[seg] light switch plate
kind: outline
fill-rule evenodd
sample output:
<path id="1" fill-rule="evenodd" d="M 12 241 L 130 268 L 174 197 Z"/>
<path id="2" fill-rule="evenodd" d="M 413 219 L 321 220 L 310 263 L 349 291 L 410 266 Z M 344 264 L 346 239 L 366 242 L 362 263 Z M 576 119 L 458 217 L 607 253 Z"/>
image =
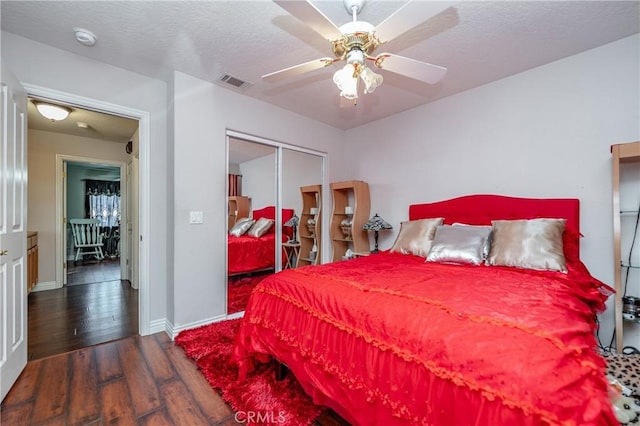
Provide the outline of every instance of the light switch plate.
<path id="1" fill-rule="evenodd" d="M 203 223 L 203 212 L 201 211 L 191 211 L 190 214 L 190 224 L 199 224 Z"/>

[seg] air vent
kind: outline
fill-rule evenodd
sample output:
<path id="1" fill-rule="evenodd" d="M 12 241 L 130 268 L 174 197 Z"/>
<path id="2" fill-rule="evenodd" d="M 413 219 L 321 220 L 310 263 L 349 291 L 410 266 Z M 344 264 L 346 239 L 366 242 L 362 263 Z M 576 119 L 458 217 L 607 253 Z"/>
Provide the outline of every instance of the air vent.
<path id="1" fill-rule="evenodd" d="M 219 82 L 224 83 L 227 85 L 230 85 L 236 88 L 245 89 L 251 86 L 252 84 L 248 82 L 242 80 L 229 74 L 226 74 L 226 73 L 221 76 L 218 79 Z"/>

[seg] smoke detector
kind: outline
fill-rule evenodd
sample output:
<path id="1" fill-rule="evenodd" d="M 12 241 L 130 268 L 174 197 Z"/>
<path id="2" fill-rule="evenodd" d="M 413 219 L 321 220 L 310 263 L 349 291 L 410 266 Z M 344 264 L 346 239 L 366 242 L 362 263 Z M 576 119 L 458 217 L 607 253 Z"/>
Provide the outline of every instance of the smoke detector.
<path id="1" fill-rule="evenodd" d="M 91 31 L 81 28 L 74 28 L 74 32 L 76 40 L 80 43 L 86 46 L 90 47 L 95 45 L 97 38 Z"/>

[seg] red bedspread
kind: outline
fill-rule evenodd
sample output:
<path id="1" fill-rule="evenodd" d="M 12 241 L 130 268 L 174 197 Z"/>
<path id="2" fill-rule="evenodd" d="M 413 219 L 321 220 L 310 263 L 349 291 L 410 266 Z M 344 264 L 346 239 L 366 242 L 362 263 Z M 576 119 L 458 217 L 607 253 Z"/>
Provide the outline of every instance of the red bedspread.
<path id="1" fill-rule="evenodd" d="M 275 264 L 275 233 L 270 233 L 257 238 L 250 236 L 239 236 L 241 237 L 228 236 L 228 274 L 230 275 L 274 268 Z"/>
<path id="2" fill-rule="evenodd" d="M 368 257 L 318 266 L 286 270 L 262 281 L 251 296 L 234 349 L 234 355 L 240 364 L 241 376 L 270 354 L 287 365 L 316 403 L 329 406 L 353 424 L 508 425 L 532 425 L 545 424 L 590 425 L 616 424 L 607 396 L 604 361 L 596 353 L 594 313 L 604 307 L 605 296 L 597 289 L 601 284 L 591 277 L 580 262 L 569 266 L 569 274 L 525 271 L 510 268 L 461 266 L 425 263 L 423 258 L 399 254 L 382 253 Z"/>

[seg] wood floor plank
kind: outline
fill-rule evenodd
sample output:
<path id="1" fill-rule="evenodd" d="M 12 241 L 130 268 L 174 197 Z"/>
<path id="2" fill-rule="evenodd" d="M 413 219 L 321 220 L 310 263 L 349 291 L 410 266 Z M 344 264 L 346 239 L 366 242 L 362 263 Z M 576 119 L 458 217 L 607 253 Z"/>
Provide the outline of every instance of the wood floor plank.
<path id="1" fill-rule="evenodd" d="M 42 370 L 40 383 L 35 393 L 35 402 L 33 414 L 33 422 L 36 423 L 44 422 L 62 415 L 66 410 L 69 382 L 69 354 L 49 358 L 42 360 Z"/>
<path id="2" fill-rule="evenodd" d="M 175 426 L 175 424 L 171 418 L 167 413 L 166 410 L 162 409 L 148 414 L 140 418 L 139 419 L 137 425 L 140 426 Z"/>
<path id="3" fill-rule="evenodd" d="M 96 360 L 98 376 L 98 383 L 102 384 L 103 383 L 120 378 L 124 376 L 124 372 L 120 361 L 117 344 L 116 342 L 106 343 L 95 347 Z"/>
<path id="4" fill-rule="evenodd" d="M 204 425 L 208 424 L 207 420 L 201 411 L 198 405 L 191 396 L 184 384 L 180 381 L 172 381 L 163 384 L 160 388 L 162 396 L 164 400 L 167 411 L 175 424 L 200 425 Z"/>
<path id="5" fill-rule="evenodd" d="M 165 352 L 173 364 L 183 382 L 189 384 L 189 390 L 191 394 L 200 406 L 204 414 L 208 420 L 208 424 L 214 424 L 233 414 L 233 410 L 229 407 L 215 390 L 210 385 L 195 364 L 195 363 L 186 357 L 182 349 L 170 342 L 163 347 Z"/>
<path id="6" fill-rule="evenodd" d="M 101 415 L 98 398 L 98 384 L 96 368 L 95 354 L 93 348 L 88 348 L 71 353 L 71 373 L 72 373 L 70 386 L 68 424 L 71 425 L 85 425 L 99 420 Z"/>
<path id="7" fill-rule="evenodd" d="M 176 378 L 176 372 L 172 366 L 170 361 L 161 349 L 160 345 L 154 337 L 149 339 L 140 339 L 140 346 L 143 354 L 155 379 L 156 383 L 162 383 Z"/>
<path id="8" fill-rule="evenodd" d="M 28 401 L 33 400 L 37 386 L 38 386 L 42 362 L 36 363 L 27 363 L 27 365 L 19 377 L 17 381 L 13 386 L 3 401 L 3 405 L 16 405 Z"/>
<path id="9" fill-rule="evenodd" d="M 33 408 L 33 401 L 30 402 L 25 402 L 21 404 L 6 407 L 6 409 L 4 405 L 0 413 L 0 425 L 26 425 L 30 424 Z"/>
<path id="10" fill-rule="evenodd" d="M 100 395 L 102 410 L 102 424 L 127 426 L 136 424 L 136 417 L 134 408 L 131 402 L 131 398 L 129 394 L 129 389 L 124 378 L 104 384 L 101 388 Z"/>
<path id="11" fill-rule="evenodd" d="M 139 348 L 138 341 L 138 336 L 127 339 L 121 340 L 117 342 L 118 350 L 127 382 L 129 387 L 134 408 L 137 416 L 141 416 L 161 407 L 161 401 L 159 391 L 148 367 Z"/>

